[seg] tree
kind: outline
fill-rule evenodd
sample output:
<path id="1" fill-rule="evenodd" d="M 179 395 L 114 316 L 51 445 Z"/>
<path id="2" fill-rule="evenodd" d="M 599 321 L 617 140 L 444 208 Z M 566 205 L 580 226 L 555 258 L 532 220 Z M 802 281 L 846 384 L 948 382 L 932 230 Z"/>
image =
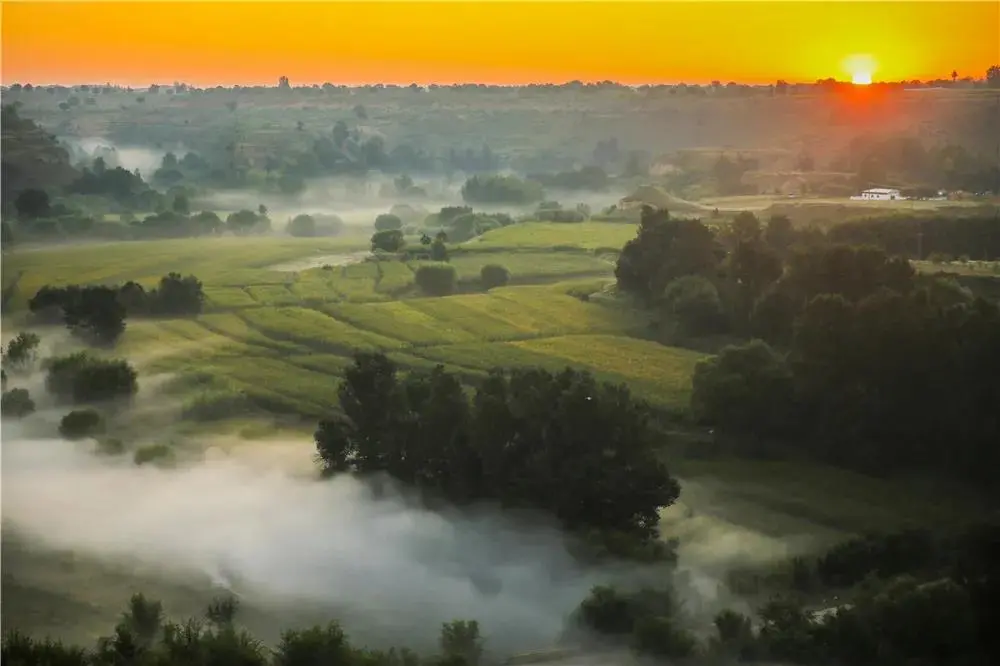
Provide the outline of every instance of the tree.
<path id="1" fill-rule="evenodd" d="M 253 211 L 245 209 L 230 214 L 226 220 L 226 227 L 235 234 L 240 235 L 247 235 L 251 233 L 264 233 L 270 230 L 270 221 L 267 217 L 265 207 L 265 214 L 257 213 Z"/>
<path id="2" fill-rule="evenodd" d="M 94 344 L 105 345 L 113 344 L 125 330 L 127 312 L 118 297 L 118 290 L 110 287 L 99 286 L 82 288 L 67 294 L 67 298 L 61 304 L 64 322 L 72 333 Z"/>
<path id="3" fill-rule="evenodd" d="M 60 420 L 59 433 L 64 439 L 74 440 L 88 438 L 100 434 L 104 431 L 104 421 L 100 413 L 92 409 L 83 409 L 69 412 Z"/>
<path id="4" fill-rule="evenodd" d="M 300 237 L 311 237 L 316 236 L 316 221 L 311 215 L 305 214 L 299 214 L 288 224 L 287 231 L 291 236 Z"/>
<path id="5" fill-rule="evenodd" d="M 484 289 L 489 289 L 504 286 L 509 282 L 510 274 L 506 267 L 498 264 L 486 264 L 481 268 L 480 275 L 481 283 Z"/>
<path id="6" fill-rule="evenodd" d="M 537 183 L 530 180 L 523 180 L 513 176 L 502 176 L 498 175 L 484 176 L 477 175 L 468 179 L 462 187 L 461 192 L 464 201 L 471 203 L 504 204 L 529 204 L 543 199 L 543 188 Z"/>
<path id="7" fill-rule="evenodd" d="M 453 266 L 439 263 L 420 266 L 415 273 L 415 282 L 420 289 L 430 296 L 445 296 L 454 293 L 457 281 L 457 273 Z"/>
<path id="8" fill-rule="evenodd" d="M 35 411 L 36 406 L 30 395 L 28 390 L 21 388 L 16 388 L 9 390 L 4 389 L 0 401 L 0 411 L 5 417 L 18 419 L 27 416 Z"/>
<path id="9" fill-rule="evenodd" d="M 794 395 L 791 370 L 783 357 L 760 340 L 755 340 L 743 345 L 726 347 L 717 356 L 698 362 L 692 380 L 691 408 L 696 417 L 728 432 L 738 433 L 743 432 L 760 436 L 786 432 L 789 428 Z"/>
<path id="10" fill-rule="evenodd" d="M 77 404 L 131 398 L 138 390 L 137 373 L 126 361 L 115 359 L 100 359 L 85 352 L 78 352 L 70 355 L 47 360 L 46 365 L 47 373 L 45 382 L 46 390 L 61 400 Z"/>
<path id="11" fill-rule="evenodd" d="M 51 208 L 49 195 L 45 191 L 38 189 L 25 189 L 19 193 L 14 202 L 15 208 L 20 218 L 27 219 L 34 219 L 43 218 L 49 216 L 51 212 Z"/>
<path id="12" fill-rule="evenodd" d="M 687 275 L 709 275 L 714 272 L 719 261 L 717 244 L 712 234 L 701 222 L 693 220 L 678 220 L 670 217 L 667 211 L 644 206 L 637 236 L 623 247 L 615 269 L 618 288 L 625 292 L 634 294 L 650 304 L 660 297 L 666 285 L 674 279 Z"/>
<path id="13" fill-rule="evenodd" d="M 1000 65 L 991 65 L 986 72 L 986 80 L 989 87 L 994 88 L 1000 88 Z"/>
<path id="14" fill-rule="evenodd" d="M 401 380 L 394 363 L 381 354 L 357 354 L 338 392 L 341 417 L 321 421 L 316 433 L 317 452 L 327 474 L 352 471 L 361 474 L 386 473 L 400 481 L 459 503 L 490 499 L 512 507 L 529 507 L 552 513 L 570 530 L 608 537 L 607 546 L 617 552 L 640 544 L 663 556 L 657 541 L 660 508 L 675 502 L 679 489 L 658 457 L 648 406 L 632 399 L 626 387 L 598 383 L 591 375 L 568 369 L 555 375 L 539 370 L 494 371 L 479 385 L 471 405 L 459 380 L 439 366 L 430 373 L 410 373 Z M 617 543 L 610 535 L 622 535 Z"/>
<path id="15" fill-rule="evenodd" d="M 377 231 L 396 230 L 402 229 L 403 224 L 401 219 L 397 216 L 392 214 L 385 213 L 377 216 L 375 220 L 375 228 Z"/>
<path id="16" fill-rule="evenodd" d="M 720 331 L 724 325 L 724 315 L 718 291 L 712 282 L 701 276 L 688 275 L 679 278 L 668 284 L 663 297 L 664 310 L 679 326 L 683 332 L 693 335 L 709 334 Z"/>
<path id="17" fill-rule="evenodd" d="M 437 239 L 431 243 L 431 249 L 430 253 L 432 261 L 443 262 L 447 262 L 449 258 L 448 250 L 443 240 Z"/>
<path id="18" fill-rule="evenodd" d="M 180 215 L 186 216 L 190 214 L 190 205 L 187 196 L 183 194 L 178 194 L 174 199 L 172 205 L 172 211 Z"/>
<path id="19" fill-rule="evenodd" d="M 38 335 L 31 332 L 21 332 L 8 343 L 2 354 L 2 366 L 13 373 L 24 372 L 32 367 L 37 358 L 37 350 L 41 341 Z"/>
<path id="20" fill-rule="evenodd" d="M 173 316 L 194 315 L 201 313 L 205 297 L 202 282 L 192 275 L 183 277 L 178 273 L 172 272 L 161 279 L 153 297 L 153 309 L 156 314 Z"/>
<path id="21" fill-rule="evenodd" d="M 405 241 L 401 230 L 390 230 L 378 231 L 371 237 L 371 247 L 373 252 L 378 251 L 382 251 L 392 253 L 401 251 L 405 246 Z"/>
<path id="22" fill-rule="evenodd" d="M 456 620 L 442 625 L 439 643 L 442 655 L 447 658 L 461 658 L 467 666 L 479 666 L 483 653 L 483 641 L 480 635 L 479 623 L 474 620 L 470 621 Z"/>
<path id="23" fill-rule="evenodd" d="M 764 239 L 767 244 L 781 256 L 784 256 L 794 241 L 794 230 L 790 218 L 784 215 L 771 215 L 767 223 L 764 235 Z"/>

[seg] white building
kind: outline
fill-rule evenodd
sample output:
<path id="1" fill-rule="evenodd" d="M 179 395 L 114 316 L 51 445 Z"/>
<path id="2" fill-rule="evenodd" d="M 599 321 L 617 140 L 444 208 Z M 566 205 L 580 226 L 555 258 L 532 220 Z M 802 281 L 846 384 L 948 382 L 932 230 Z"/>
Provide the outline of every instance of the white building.
<path id="1" fill-rule="evenodd" d="M 886 188 L 872 188 L 863 191 L 860 196 L 852 196 L 851 200 L 877 200 L 884 201 L 899 200 L 903 199 L 898 189 Z"/>

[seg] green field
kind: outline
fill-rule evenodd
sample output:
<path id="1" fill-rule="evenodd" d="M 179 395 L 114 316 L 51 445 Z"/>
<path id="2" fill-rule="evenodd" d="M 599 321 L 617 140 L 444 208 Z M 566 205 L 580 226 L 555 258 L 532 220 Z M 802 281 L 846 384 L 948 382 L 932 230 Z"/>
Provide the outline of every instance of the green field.
<path id="1" fill-rule="evenodd" d="M 611 278 L 613 264 L 588 250 L 635 233 L 630 226 L 598 223 L 579 225 L 523 225 L 524 249 L 496 246 L 493 251 L 456 250 L 452 259 L 464 291 L 451 297 L 426 298 L 413 283 L 417 261 L 336 262 L 359 249 L 358 239 L 199 239 L 107 244 L 20 251 L 6 255 L 3 267 L 6 285 L 23 270 L 14 304 L 17 309 L 42 285 L 117 283 L 134 279 L 151 286 L 166 272 L 192 273 L 204 282 L 206 311 L 194 320 L 131 320 L 116 349 L 149 371 L 213 376 L 219 385 L 244 392 L 262 408 L 314 418 L 335 403 L 335 389 L 354 351 L 387 351 L 403 370 L 428 369 L 439 362 L 471 382 L 496 365 L 536 365 L 556 370 L 569 366 L 593 370 L 601 378 L 633 385 L 637 393 L 662 406 L 680 410 L 686 403 L 692 367 L 699 355 L 629 337 L 644 324 L 639 314 L 611 303 L 587 302 L 570 294 L 597 291 Z M 482 292 L 478 286 L 480 268 L 488 263 L 502 263 L 510 272 L 514 285 Z M 545 241 L 567 249 L 544 250 Z M 505 229 L 507 241 L 517 236 Z"/>
<path id="2" fill-rule="evenodd" d="M 596 251 L 600 250 L 619 251 L 626 241 L 634 239 L 638 225 L 591 221 L 573 224 L 568 224 L 545 222 L 531 222 L 513 225 L 493 230 L 463 244 L 463 248 L 470 250 L 493 250 L 508 249 L 512 250 L 541 249 L 552 251 L 571 249 Z"/>

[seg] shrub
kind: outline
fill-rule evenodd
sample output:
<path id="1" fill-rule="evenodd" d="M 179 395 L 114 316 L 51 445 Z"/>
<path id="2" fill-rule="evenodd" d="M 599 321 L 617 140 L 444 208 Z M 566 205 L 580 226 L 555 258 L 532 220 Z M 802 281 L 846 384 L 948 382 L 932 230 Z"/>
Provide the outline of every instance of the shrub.
<path id="1" fill-rule="evenodd" d="M 396 229 L 394 230 L 386 230 L 378 231 L 371 237 L 371 245 L 372 251 L 397 252 L 401 251 L 405 245 L 405 241 L 401 230 Z"/>
<path id="2" fill-rule="evenodd" d="M 115 359 L 107 360 L 96 358 L 83 351 L 71 355 L 54 359 L 48 363 L 48 372 L 45 384 L 48 391 L 62 400 L 80 403 L 131 397 L 138 391 L 137 373 L 126 361 Z"/>
<path id="3" fill-rule="evenodd" d="M 69 411 L 60 421 L 59 430 L 60 435 L 66 439 L 75 440 L 94 436 L 104 431 L 104 422 L 102 416 L 95 410 L 89 409 Z"/>
<path id="4" fill-rule="evenodd" d="M 457 281 L 457 272 L 453 266 L 445 264 L 431 264 L 418 267 L 415 276 L 415 281 L 422 291 L 433 296 L 442 296 L 454 293 Z"/>
<path id="5" fill-rule="evenodd" d="M 143 446 L 137 449 L 133 458 L 134 464 L 140 466 L 144 464 L 151 463 L 167 464 L 173 461 L 174 457 L 174 451 L 169 445 L 161 443 L 156 443 Z"/>
<path id="6" fill-rule="evenodd" d="M 315 219 L 311 215 L 305 214 L 299 214 L 288 224 L 287 230 L 288 234 L 295 237 L 313 237 L 317 235 L 317 227 Z"/>
<path id="7" fill-rule="evenodd" d="M 505 286 L 509 282 L 510 274 L 506 267 L 498 264 L 488 264 L 483 266 L 480 272 L 480 277 L 483 288 L 488 290 L 497 287 Z"/>
<path id="8" fill-rule="evenodd" d="M 20 388 L 15 388 L 8 391 L 4 391 L 0 400 L 0 412 L 3 416 L 11 418 L 22 418 L 34 412 L 35 410 L 35 403 L 31 398 L 28 390 Z"/>

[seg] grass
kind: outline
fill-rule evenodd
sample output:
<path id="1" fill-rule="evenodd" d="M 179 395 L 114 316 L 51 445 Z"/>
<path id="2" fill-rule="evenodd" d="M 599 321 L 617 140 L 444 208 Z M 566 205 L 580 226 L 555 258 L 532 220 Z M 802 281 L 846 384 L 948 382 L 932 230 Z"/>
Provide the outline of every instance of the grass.
<path id="1" fill-rule="evenodd" d="M 350 352 L 356 350 L 388 349 L 401 346 L 398 341 L 370 332 L 356 328 L 345 322 L 318 311 L 299 307 L 282 307 L 280 308 L 258 308 L 245 310 L 241 314 L 250 326 L 263 332 L 269 337 L 291 341 L 319 350 Z"/>
<path id="2" fill-rule="evenodd" d="M 513 250 L 535 249 L 540 250 L 581 250 L 592 251 L 607 250 L 617 252 L 628 241 L 636 236 L 636 225 L 589 221 L 578 223 L 531 222 L 512 225 L 492 230 L 463 244 L 462 248 L 472 251 L 487 250 L 493 251 L 506 249 Z"/>
<path id="3" fill-rule="evenodd" d="M 268 270 L 270 266 L 287 261 L 316 255 L 357 250 L 362 241 L 357 238 L 307 239 L 260 237 L 247 238 L 212 238 L 104 243 L 18 251 L 5 254 L 2 267 L 4 284 L 8 284 L 20 271 L 25 271 L 18 289 L 23 294 L 32 294 L 44 285 L 117 283 L 135 279 L 151 287 L 164 274 L 173 271 L 197 275 L 207 287 L 239 287 L 257 284 L 281 284 L 289 280 L 289 274 Z"/>
<path id="4" fill-rule="evenodd" d="M 988 510 L 979 497 L 966 488 L 915 478 L 877 478 L 818 464 L 796 461 L 766 461 L 729 458 L 700 460 L 680 459 L 670 461 L 671 470 L 685 481 L 682 497 L 689 504 L 705 506 L 705 510 L 718 512 L 720 517 L 777 538 L 812 533 L 839 539 L 862 533 L 898 530 L 904 527 L 931 528 L 953 528 L 982 518 Z"/>
<path id="5" fill-rule="evenodd" d="M 553 276 L 592 275 L 610 275 L 614 269 L 612 263 L 589 254 L 576 253 L 502 252 L 465 252 L 451 256 L 449 263 L 456 268 L 461 281 L 479 281 L 481 268 L 489 264 L 499 264 L 507 268 L 511 275 L 511 279 L 516 282 L 534 278 L 545 278 Z"/>

